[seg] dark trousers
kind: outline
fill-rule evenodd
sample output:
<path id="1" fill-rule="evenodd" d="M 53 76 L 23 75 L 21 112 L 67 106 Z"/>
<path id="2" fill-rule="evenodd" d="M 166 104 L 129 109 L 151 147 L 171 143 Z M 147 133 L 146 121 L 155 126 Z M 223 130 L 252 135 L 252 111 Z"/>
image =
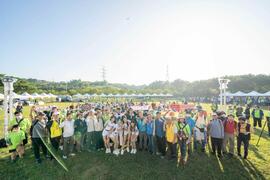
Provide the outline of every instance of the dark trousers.
<path id="1" fill-rule="evenodd" d="M 249 139 L 249 136 L 248 135 L 240 134 L 239 135 L 237 138 L 237 149 L 239 156 L 241 153 L 241 146 L 243 142 L 244 145 L 244 157 L 246 158 L 248 155 Z"/>
<path id="2" fill-rule="evenodd" d="M 176 145 L 178 144 L 174 143 L 174 144 L 170 142 L 167 141 L 167 145 L 168 149 L 166 150 L 170 153 L 168 155 L 169 159 L 173 159 L 176 158 Z"/>
<path id="3" fill-rule="evenodd" d="M 180 150 L 181 155 L 180 158 L 184 160 L 186 156 L 187 145 L 186 142 L 188 141 L 184 140 L 178 140 L 178 142 Z"/>
<path id="4" fill-rule="evenodd" d="M 253 126 L 256 127 L 258 123 L 259 128 L 260 127 L 262 127 L 262 122 L 261 124 L 262 120 L 263 119 L 256 118 L 252 118 L 254 119 Z"/>
<path id="5" fill-rule="evenodd" d="M 162 156 L 165 156 L 166 144 L 165 137 L 160 137 L 156 136 L 157 142 L 157 146 L 158 152 L 160 152 Z"/>
<path id="6" fill-rule="evenodd" d="M 40 148 L 41 146 L 44 155 L 46 156 L 47 154 L 47 150 L 46 146 L 45 146 L 40 138 L 32 138 L 32 145 L 34 153 L 35 158 L 38 160 L 40 160 Z"/>
<path id="7" fill-rule="evenodd" d="M 25 133 L 25 139 L 23 141 L 23 145 L 26 145 L 28 142 L 28 135 L 29 134 Z"/>
<path id="8" fill-rule="evenodd" d="M 147 147 L 147 136 L 146 132 L 139 132 L 139 148 L 141 149 L 145 149 L 146 151 Z"/>
<path id="9" fill-rule="evenodd" d="M 211 144 L 213 153 L 216 153 L 216 149 L 218 153 L 218 155 L 221 155 L 222 145 L 223 139 L 219 138 L 217 138 L 211 137 Z"/>
<path id="10" fill-rule="evenodd" d="M 104 148 L 103 138 L 102 135 L 102 131 L 95 131 L 94 133 L 96 134 L 94 136 L 96 137 L 94 138 L 96 141 L 96 150 L 103 148 Z"/>
<path id="11" fill-rule="evenodd" d="M 51 144 L 56 151 L 59 149 L 60 141 L 61 137 L 59 136 L 60 137 L 55 137 L 50 139 Z"/>

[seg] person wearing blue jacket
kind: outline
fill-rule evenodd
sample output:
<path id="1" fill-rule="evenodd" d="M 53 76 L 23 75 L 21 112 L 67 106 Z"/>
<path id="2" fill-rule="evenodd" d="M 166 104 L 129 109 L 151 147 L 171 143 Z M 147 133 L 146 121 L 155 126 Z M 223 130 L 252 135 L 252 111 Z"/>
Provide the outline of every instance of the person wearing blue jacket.
<path id="1" fill-rule="evenodd" d="M 195 127 L 195 120 L 190 116 L 192 115 L 187 113 L 186 116 L 185 120 L 188 125 L 189 125 L 190 129 L 190 137 L 192 137 L 194 133 L 193 131 Z M 190 142 L 189 140 L 187 146 L 188 151 L 188 155 L 190 156 L 192 151 L 192 138 L 190 138 Z"/>
<path id="2" fill-rule="evenodd" d="M 147 141 L 146 126 L 146 120 L 144 116 L 143 117 L 143 112 L 140 111 L 138 114 L 137 123 L 137 127 L 139 131 L 139 150 L 143 150 L 141 149 L 147 150 Z"/>
<path id="3" fill-rule="evenodd" d="M 161 153 L 161 158 L 164 158 L 165 157 L 166 149 L 165 130 L 164 132 L 164 120 L 161 116 L 161 113 L 159 112 L 156 113 L 155 128 L 155 132 L 157 144 L 157 149 L 158 153 L 157 154 Z"/>
<path id="4" fill-rule="evenodd" d="M 148 114 L 147 117 L 146 131 L 148 142 L 148 150 L 151 154 L 155 153 L 154 142 L 153 143 L 154 139 L 153 137 L 154 133 L 154 120 L 152 119 L 152 115 L 150 114 Z"/>

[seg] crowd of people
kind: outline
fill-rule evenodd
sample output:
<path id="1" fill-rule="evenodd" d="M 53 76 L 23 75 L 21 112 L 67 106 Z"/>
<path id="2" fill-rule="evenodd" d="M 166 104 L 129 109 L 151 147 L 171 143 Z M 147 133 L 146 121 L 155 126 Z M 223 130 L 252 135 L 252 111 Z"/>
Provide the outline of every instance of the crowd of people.
<path id="1" fill-rule="evenodd" d="M 18 157 L 22 158 L 26 144 L 31 141 L 35 159 L 37 163 L 41 163 L 42 159 L 40 155 L 41 150 L 46 158 L 51 159 L 55 158 L 48 150 L 43 141 L 48 139 L 54 151 L 58 151 L 64 160 L 83 151 L 93 152 L 94 151 L 103 151 L 107 154 L 111 153 L 117 156 L 127 154 L 125 153 L 135 154 L 139 151 L 147 151 L 151 154 L 170 160 L 175 160 L 180 164 L 185 165 L 190 155 L 191 157 L 193 151 L 200 151 L 205 152 L 207 144 L 212 149 L 211 153 L 219 158 L 227 157 L 231 158 L 235 156 L 235 139 L 237 143 L 236 147 L 237 155 L 242 157 L 241 150 L 241 146 L 244 146 L 243 159 L 248 158 L 248 150 L 252 129 L 249 118 L 253 117 L 254 122 L 253 126 L 256 127 L 257 123 L 261 128 L 261 122 L 264 116 L 263 111 L 257 106 L 251 113 L 248 105 L 245 110 L 239 106 L 235 110 L 229 107 L 227 112 L 217 111 L 217 108 L 212 108 L 213 112 L 208 113 L 199 105 L 192 109 L 187 109 L 182 112 L 174 112 L 167 103 L 154 103 L 150 104 L 142 103 L 138 104 L 130 103 L 91 103 L 87 104 L 72 105 L 64 109 L 60 109 L 55 106 L 43 107 L 32 106 L 29 116 L 30 119 L 23 117 L 23 107 L 16 107 L 15 118 L 9 123 L 9 135 L 7 140 L 12 161 L 15 162 Z M 270 123 L 268 123 L 270 137 Z M 266 115 L 268 122 L 270 116 Z"/>

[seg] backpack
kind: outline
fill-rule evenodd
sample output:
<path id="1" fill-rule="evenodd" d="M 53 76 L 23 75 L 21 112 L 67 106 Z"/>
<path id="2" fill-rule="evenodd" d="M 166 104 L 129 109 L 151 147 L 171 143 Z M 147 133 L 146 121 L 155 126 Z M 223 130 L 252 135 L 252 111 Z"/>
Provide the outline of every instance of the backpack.
<path id="1" fill-rule="evenodd" d="M 185 123 L 183 127 L 181 128 L 179 121 L 178 124 L 179 129 L 177 133 L 177 136 L 179 140 L 185 140 L 188 138 L 188 134 L 187 136 L 184 130 L 187 124 Z"/>

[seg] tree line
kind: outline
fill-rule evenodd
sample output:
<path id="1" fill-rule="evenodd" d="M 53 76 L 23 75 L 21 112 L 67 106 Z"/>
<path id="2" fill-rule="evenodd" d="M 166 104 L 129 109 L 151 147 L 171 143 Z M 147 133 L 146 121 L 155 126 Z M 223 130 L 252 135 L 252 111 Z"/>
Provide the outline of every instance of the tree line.
<path id="1" fill-rule="evenodd" d="M 147 85 L 138 85 L 140 86 L 133 85 L 114 83 L 100 81 L 92 82 L 79 80 L 71 80 L 67 82 L 55 82 L 42 80 L 32 79 L 28 79 L 16 77 L 18 79 L 14 86 L 14 91 L 19 94 L 26 92 L 30 93 L 30 94 L 35 92 L 40 93 L 66 94 L 73 95 L 78 93 L 83 94 L 87 93 L 92 94 L 99 94 L 103 93 L 108 94 L 121 94 L 126 93 L 130 94 L 135 93 L 170 93 L 178 97 L 182 96 L 187 97 L 209 97 L 218 96 L 219 92 L 219 87 L 218 78 L 214 78 L 210 79 L 190 82 L 179 79 L 177 79 L 171 82 L 165 81 L 156 81 L 151 83 Z M 270 91 L 270 75 L 262 75 L 264 74 L 257 75 L 247 74 L 249 75 L 228 76 L 224 77 L 232 80 L 228 85 L 228 91 L 232 92 L 241 91 L 245 92 L 249 92 L 254 90 L 262 93 Z M 3 85 L 0 81 L 0 93 L 3 93 Z M 1 79 L 5 74 L 0 74 Z"/>

